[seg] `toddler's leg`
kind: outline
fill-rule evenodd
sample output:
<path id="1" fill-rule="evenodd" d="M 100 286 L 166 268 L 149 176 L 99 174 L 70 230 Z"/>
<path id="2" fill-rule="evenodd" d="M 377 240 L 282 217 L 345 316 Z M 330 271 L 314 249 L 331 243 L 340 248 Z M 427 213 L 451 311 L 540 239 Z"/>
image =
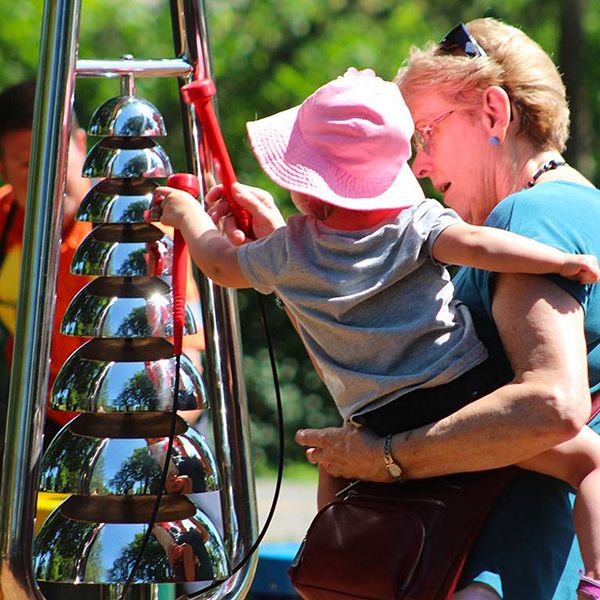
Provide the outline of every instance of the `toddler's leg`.
<path id="1" fill-rule="evenodd" d="M 496 591 L 487 585 L 482 583 L 472 583 L 466 588 L 456 593 L 452 596 L 452 600 L 501 600 L 500 596 L 496 592 Z"/>
<path id="2" fill-rule="evenodd" d="M 552 476 L 567 482 L 578 490 L 574 508 L 574 521 L 587 576 L 600 581 L 600 437 L 586 425 L 576 437 L 541 454 L 518 464 L 519 467 Z"/>
<path id="3" fill-rule="evenodd" d="M 326 472 L 319 464 L 319 473 L 317 497 L 317 509 L 319 510 L 329 503 L 335 500 L 337 492 L 341 491 L 345 487 L 349 485 L 350 481 L 342 478 L 334 477 Z"/>

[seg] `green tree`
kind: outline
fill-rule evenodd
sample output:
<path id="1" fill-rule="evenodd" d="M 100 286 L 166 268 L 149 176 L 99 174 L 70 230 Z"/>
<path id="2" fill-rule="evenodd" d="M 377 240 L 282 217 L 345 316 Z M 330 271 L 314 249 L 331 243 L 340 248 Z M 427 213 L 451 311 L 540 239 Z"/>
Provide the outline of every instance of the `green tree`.
<path id="1" fill-rule="evenodd" d="M 131 456 L 125 461 L 117 472 L 109 482 L 110 486 L 115 489 L 117 494 L 124 495 L 133 494 L 137 495 L 139 494 L 144 495 L 159 492 L 157 482 L 160 482 L 161 468 L 153 457 L 146 448 L 136 448 Z"/>
<path id="2" fill-rule="evenodd" d="M 151 535 L 146 546 L 136 573 L 136 580 L 141 582 L 162 580 L 170 568 L 165 550 L 160 544 L 154 536 Z M 132 542 L 123 548 L 120 554 L 116 559 L 113 566 L 107 573 L 107 578 L 109 581 L 120 582 L 126 581 L 129 576 L 138 557 L 144 536 L 144 533 L 136 533 Z"/>

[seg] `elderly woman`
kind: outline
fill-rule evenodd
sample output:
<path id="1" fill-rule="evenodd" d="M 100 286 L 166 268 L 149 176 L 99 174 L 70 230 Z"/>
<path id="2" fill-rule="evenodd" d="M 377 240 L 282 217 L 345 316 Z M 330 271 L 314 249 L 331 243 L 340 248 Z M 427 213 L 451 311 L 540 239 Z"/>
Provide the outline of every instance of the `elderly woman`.
<path id="1" fill-rule="evenodd" d="M 600 191 L 561 158 L 568 135 L 569 115 L 563 84 L 556 68 L 539 46 L 520 31 L 492 19 L 480 19 L 454 29 L 440 44 L 413 51 L 396 79 L 415 121 L 417 154 L 412 168 L 418 177 L 429 177 L 448 205 L 467 221 L 507 229 L 570 251 L 600 255 L 597 225 L 600 220 Z M 392 437 L 391 452 L 397 471 L 407 480 L 495 468 L 523 461 L 573 438 L 590 417 L 590 394 L 600 390 L 600 288 L 571 283 L 551 276 L 501 275 L 465 268 L 455 278 L 456 294 L 471 310 L 479 335 L 500 370 L 509 365 L 514 375 L 508 384 L 439 421 Z M 581 560 L 573 535 L 569 486 L 548 477 L 525 472 L 510 483 L 491 514 L 466 567 L 457 600 L 493 599 L 562 600 L 574 597 Z M 364 428 L 347 427 L 298 431 L 297 441 L 308 447 L 307 457 L 333 476 L 392 482 L 384 461 L 383 440 Z M 260 205 L 240 187 L 235 198 L 253 213 L 256 236 L 266 235 L 282 221 L 267 194 Z M 228 222 L 229 236 L 242 242 L 243 235 Z M 590 424 L 598 431 L 600 418 Z M 219 197 L 217 189 L 208 200 Z"/>

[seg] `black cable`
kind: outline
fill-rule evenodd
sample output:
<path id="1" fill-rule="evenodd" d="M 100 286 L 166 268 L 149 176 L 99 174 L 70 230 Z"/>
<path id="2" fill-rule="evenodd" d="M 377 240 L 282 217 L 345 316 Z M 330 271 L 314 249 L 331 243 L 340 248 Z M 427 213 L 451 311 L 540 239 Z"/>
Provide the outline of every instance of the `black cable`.
<path id="1" fill-rule="evenodd" d="M 141 563 L 144 551 L 151 536 L 153 528 L 156 522 L 168 474 L 170 459 L 174 442 L 177 421 L 178 399 L 180 380 L 181 352 L 176 356 L 173 398 L 169 436 L 164 465 L 162 471 L 160 485 L 148 526 L 143 538 L 139 549 L 137 553 L 135 562 L 122 590 L 119 600 L 125 600 L 127 592 L 133 581 Z"/>
<path id="2" fill-rule="evenodd" d="M 279 446 L 278 466 L 275 489 L 269 512 L 264 525 L 250 549 L 233 569 L 227 579 L 216 580 L 210 585 L 188 597 L 189 600 L 193 600 L 225 583 L 248 562 L 251 556 L 255 553 L 267 532 L 272 521 L 279 498 L 283 475 L 284 451 L 284 437 L 283 414 L 280 387 L 273 345 L 266 315 L 264 300 L 261 294 L 257 293 L 262 320 L 272 373 L 276 400 L 276 409 Z M 173 446 L 176 428 L 181 355 L 177 354 L 176 359 L 174 390 L 169 439 L 162 472 L 160 486 L 147 529 L 137 554 L 135 562 L 120 595 L 119 600 L 125 600 L 127 592 L 132 584 L 141 563 L 144 551 L 152 534 L 152 530 L 155 525 L 168 474 L 169 464 Z"/>
<path id="3" fill-rule="evenodd" d="M 265 536 L 273 518 L 279 498 L 283 476 L 284 454 L 284 434 L 282 400 L 273 344 L 268 324 L 263 296 L 257 292 L 257 294 L 269 357 L 272 373 L 276 402 L 277 425 L 279 442 L 279 450 L 277 474 L 275 488 L 269 512 L 264 525 L 253 544 L 237 565 L 233 568 L 227 579 L 216 580 L 208 586 L 187 596 L 188 600 L 195 600 L 210 591 L 224 584 L 237 572 L 242 568 L 256 551 Z"/>

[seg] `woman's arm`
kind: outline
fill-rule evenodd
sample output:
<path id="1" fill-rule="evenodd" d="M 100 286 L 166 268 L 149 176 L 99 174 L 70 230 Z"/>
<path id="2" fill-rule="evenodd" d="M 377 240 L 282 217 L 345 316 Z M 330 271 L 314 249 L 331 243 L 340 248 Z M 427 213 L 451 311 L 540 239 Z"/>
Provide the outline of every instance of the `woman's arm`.
<path id="1" fill-rule="evenodd" d="M 484 226 L 478 226 L 465 223 L 457 223 L 446 228 L 434 241 L 432 252 L 435 259 L 443 263 L 467 266 L 504 273 L 528 273 L 533 274 L 556 273 L 582 283 L 596 283 L 600 276 L 600 270 L 597 259 L 592 255 L 568 254 L 550 246 L 511 232 Z"/>
<path id="2" fill-rule="evenodd" d="M 424 478 L 452 473 L 488 469 L 512 464 L 537 454 L 576 435 L 589 416 L 590 398 L 587 375 L 587 359 L 583 328 L 584 315 L 581 306 L 565 291 L 543 278 L 519 274 L 498 276 L 492 308 L 496 323 L 515 374 L 512 382 L 433 424 L 393 436 L 392 454 L 402 466 L 406 478 Z M 382 439 L 362 429 L 347 426 L 322 430 L 301 430 L 296 438 L 301 445 L 308 446 L 307 455 L 309 461 L 321 464 L 334 476 L 382 481 L 390 481 L 383 463 Z"/>

